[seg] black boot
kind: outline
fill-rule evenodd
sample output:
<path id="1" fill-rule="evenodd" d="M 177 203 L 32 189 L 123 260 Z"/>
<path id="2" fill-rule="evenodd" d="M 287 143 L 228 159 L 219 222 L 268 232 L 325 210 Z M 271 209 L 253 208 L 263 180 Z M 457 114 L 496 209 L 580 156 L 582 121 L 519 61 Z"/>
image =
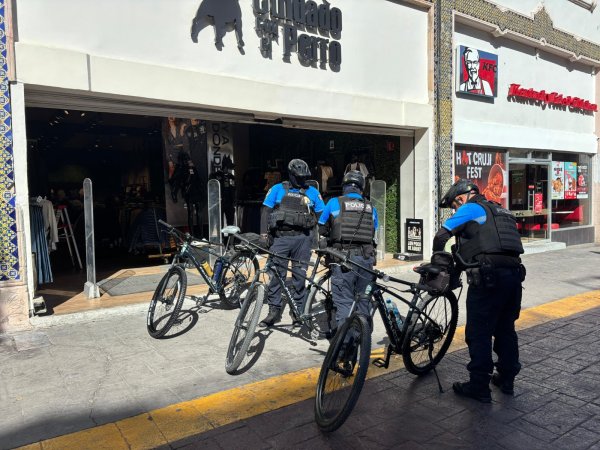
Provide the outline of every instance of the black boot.
<path id="1" fill-rule="evenodd" d="M 514 379 L 510 379 L 502 377 L 502 375 L 498 373 L 493 373 L 491 380 L 492 384 L 496 386 L 505 394 L 510 395 L 514 395 Z"/>
<path id="2" fill-rule="evenodd" d="M 267 316 L 259 323 L 259 327 L 265 328 L 266 327 L 270 327 L 277 323 L 281 321 L 281 308 L 273 305 L 269 305 L 269 312 Z"/>
<path id="3" fill-rule="evenodd" d="M 452 387 L 455 393 L 461 396 L 472 398 L 479 401 L 483 403 L 491 403 L 491 396 L 489 388 L 488 386 L 481 387 L 473 385 L 471 382 L 455 382 Z"/>
<path id="4" fill-rule="evenodd" d="M 299 317 L 297 317 L 293 310 L 290 308 L 289 314 L 292 321 L 292 327 L 295 328 L 299 328 L 302 326 L 302 322 Z"/>

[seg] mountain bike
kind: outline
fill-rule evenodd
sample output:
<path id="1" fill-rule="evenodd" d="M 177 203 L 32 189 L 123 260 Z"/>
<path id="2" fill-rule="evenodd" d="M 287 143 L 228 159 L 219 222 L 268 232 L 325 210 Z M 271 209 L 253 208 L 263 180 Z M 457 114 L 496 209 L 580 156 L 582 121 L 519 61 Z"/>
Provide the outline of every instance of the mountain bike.
<path id="1" fill-rule="evenodd" d="M 321 264 L 324 255 L 319 254 L 315 262 L 305 262 L 275 254 L 250 242 L 242 236 L 236 234 L 235 238 L 240 240 L 268 255 L 267 260 L 263 268 L 257 271 L 248 291 L 246 298 L 240 309 L 228 347 L 225 367 L 228 374 L 235 374 L 246 356 L 254 336 L 264 302 L 266 298 L 267 286 L 260 278 L 265 275 L 271 273 L 281 286 L 283 301 L 288 304 L 292 315 L 300 321 L 302 327 L 310 332 L 311 337 L 315 339 L 329 337 L 332 329 L 335 325 L 335 312 L 331 295 L 331 279 L 329 267 Z M 313 267 L 309 277 L 300 274 L 308 283 L 308 293 L 302 311 L 299 310 L 286 283 L 275 268 L 282 265 L 286 266 L 289 273 L 295 270 L 287 268 L 288 262 L 306 264 Z"/>
<path id="2" fill-rule="evenodd" d="M 373 364 L 387 369 L 392 354 L 402 355 L 406 370 L 420 377 L 433 369 L 437 379 L 436 366 L 442 359 L 449 347 L 455 332 L 458 316 L 458 299 L 450 289 L 436 290 L 426 283 L 428 278 L 441 272 L 441 268 L 430 264 L 414 268 L 421 276 L 418 283 L 407 282 L 374 269 L 368 269 L 350 259 L 343 252 L 329 248 L 321 250 L 337 260 L 348 270 L 360 269 L 372 275 L 373 279 L 365 292 L 363 301 L 369 301 L 370 317 L 353 312 L 339 329 L 331 343 L 320 370 L 315 401 L 315 418 L 320 429 L 327 432 L 334 431 L 344 423 L 355 406 L 365 381 L 371 354 L 371 325 L 375 311 L 379 312 L 389 339 L 384 358 L 374 359 Z M 386 308 L 384 293 L 408 306 L 407 316 L 398 318 L 393 310 Z M 377 280 L 405 285 L 407 290 L 381 284 Z M 462 285 L 459 278 L 455 287 L 462 290 Z M 404 293 L 411 294 L 410 300 L 402 297 Z M 351 311 L 356 311 L 356 298 Z M 403 320 L 400 327 L 398 319 Z M 438 387 L 442 389 L 438 379 Z"/>
<path id="3" fill-rule="evenodd" d="M 201 239 L 197 239 L 188 233 L 184 233 L 160 219 L 158 222 L 165 228 L 167 233 L 175 238 L 178 249 L 167 272 L 158 284 L 150 303 L 147 316 L 147 328 L 150 336 L 157 339 L 163 337 L 177 321 L 185 298 L 187 287 L 187 277 L 186 268 L 195 268 L 208 287 L 208 292 L 203 296 L 193 298 L 198 306 L 202 306 L 212 295 L 217 295 L 223 306 L 229 309 L 237 308 L 243 299 L 243 294 L 258 270 L 257 252 L 253 247 L 235 245 L 233 238 L 241 230 L 234 226 L 225 227 L 221 232 L 228 237 L 226 245 L 217 244 Z M 211 268 L 206 259 L 209 254 L 216 256 L 215 264 Z M 225 248 L 222 254 L 216 251 L 216 247 Z"/>

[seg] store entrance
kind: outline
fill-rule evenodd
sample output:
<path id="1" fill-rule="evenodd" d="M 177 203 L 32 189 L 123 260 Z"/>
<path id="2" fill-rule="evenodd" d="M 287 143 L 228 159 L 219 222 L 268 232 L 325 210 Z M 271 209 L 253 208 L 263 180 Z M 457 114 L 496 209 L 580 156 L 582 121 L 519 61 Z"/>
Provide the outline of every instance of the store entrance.
<path id="1" fill-rule="evenodd" d="M 549 186 L 548 181 L 549 165 L 545 163 L 517 163 L 511 162 L 509 168 L 510 181 L 509 186 L 509 207 L 517 218 L 517 226 L 524 242 L 550 238 L 549 225 Z"/>

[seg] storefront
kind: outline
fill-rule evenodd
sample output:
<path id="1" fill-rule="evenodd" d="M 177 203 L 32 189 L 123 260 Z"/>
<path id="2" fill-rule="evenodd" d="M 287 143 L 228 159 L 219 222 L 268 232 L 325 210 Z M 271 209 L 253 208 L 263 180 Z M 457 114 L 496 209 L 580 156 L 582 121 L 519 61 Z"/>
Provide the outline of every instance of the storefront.
<path id="1" fill-rule="evenodd" d="M 161 142 L 158 151 L 152 142 L 140 158 L 162 158 L 161 164 L 149 163 L 127 171 L 118 187 L 124 196 L 147 192 L 163 201 L 166 217 L 178 225 L 202 227 L 202 211 L 183 209 L 184 201 L 170 180 L 182 151 L 193 132 L 206 156 L 194 161 L 203 182 L 212 173 L 229 169 L 236 186 L 234 218 L 250 221 L 252 205 L 291 157 L 304 157 L 322 180 L 330 178 L 327 190 L 334 195 L 347 164 L 358 161 L 376 178 L 388 181 L 389 252 L 402 250 L 404 220 L 411 217 L 423 219 L 426 245 L 433 230 L 432 110 L 428 75 L 431 64 L 428 48 L 430 13 L 427 8 L 390 1 L 367 3 L 356 0 L 340 2 L 272 2 L 262 1 L 216 2 L 194 0 L 154 3 L 153 8 L 142 9 L 133 1 L 81 5 L 74 1 L 61 2 L 59 6 L 38 0 L 21 4 L 11 18 L 15 25 L 14 60 L 15 74 L 11 90 L 12 97 L 17 203 L 23 213 L 23 229 L 30 229 L 28 206 L 32 195 L 44 197 L 44 189 L 26 175 L 34 176 L 27 159 L 32 144 L 48 143 L 48 133 L 60 128 L 64 135 L 74 113 L 100 117 L 95 126 L 105 131 L 82 144 L 81 151 L 105 151 L 119 140 L 119 114 L 126 129 L 132 121 L 143 122 L 144 141 Z M 22 276 L 27 282 L 27 298 L 33 299 L 33 261 L 28 233 L 24 233 Z M 32 116 L 50 111 L 56 118 L 47 117 L 47 126 L 33 137 Z M 113 151 L 116 160 L 130 161 L 132 154 Z M 59 152 L 65 149 L 50 144 L 46 151 Z"/>
<path id="2" fill-rule="evenodd" d="M 594 242 L 594 228 L 592 218 L 592 160 L 597 151 L 597 139 L 594 133 L 598 106 L 596 102 L 594 64 L 568 60 L 568 54 L 558 49 L 535 48 L 501 35 L 495 36 L 481 24 L 474 24 L 469 18 L 460 18 L 455 27 L 455 57 L 457 73 L 455 79 L 455 139 L 454 156 L 455 176 L 474 179 L 486 197 L 502 204 L 517 216 L 519 229 L 524 241 L 548 240 L 573 244 Z"/>

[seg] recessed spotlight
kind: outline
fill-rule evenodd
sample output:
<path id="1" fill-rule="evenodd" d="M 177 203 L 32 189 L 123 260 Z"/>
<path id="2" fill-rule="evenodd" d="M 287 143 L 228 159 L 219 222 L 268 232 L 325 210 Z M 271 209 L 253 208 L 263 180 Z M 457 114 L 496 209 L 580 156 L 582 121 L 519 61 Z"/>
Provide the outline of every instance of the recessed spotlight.
<path id="1" fill-rule="evenodd" d="M 67 115 L 69 115 L 69 111 L 68 110 L 64 110 L 64 113 Z"/>
<path id="2" fill-rule="evenodd" d="M 79 115 L 82 117 L 84 117 L 86 113 L 84 112 L 83 112 Z"/>

